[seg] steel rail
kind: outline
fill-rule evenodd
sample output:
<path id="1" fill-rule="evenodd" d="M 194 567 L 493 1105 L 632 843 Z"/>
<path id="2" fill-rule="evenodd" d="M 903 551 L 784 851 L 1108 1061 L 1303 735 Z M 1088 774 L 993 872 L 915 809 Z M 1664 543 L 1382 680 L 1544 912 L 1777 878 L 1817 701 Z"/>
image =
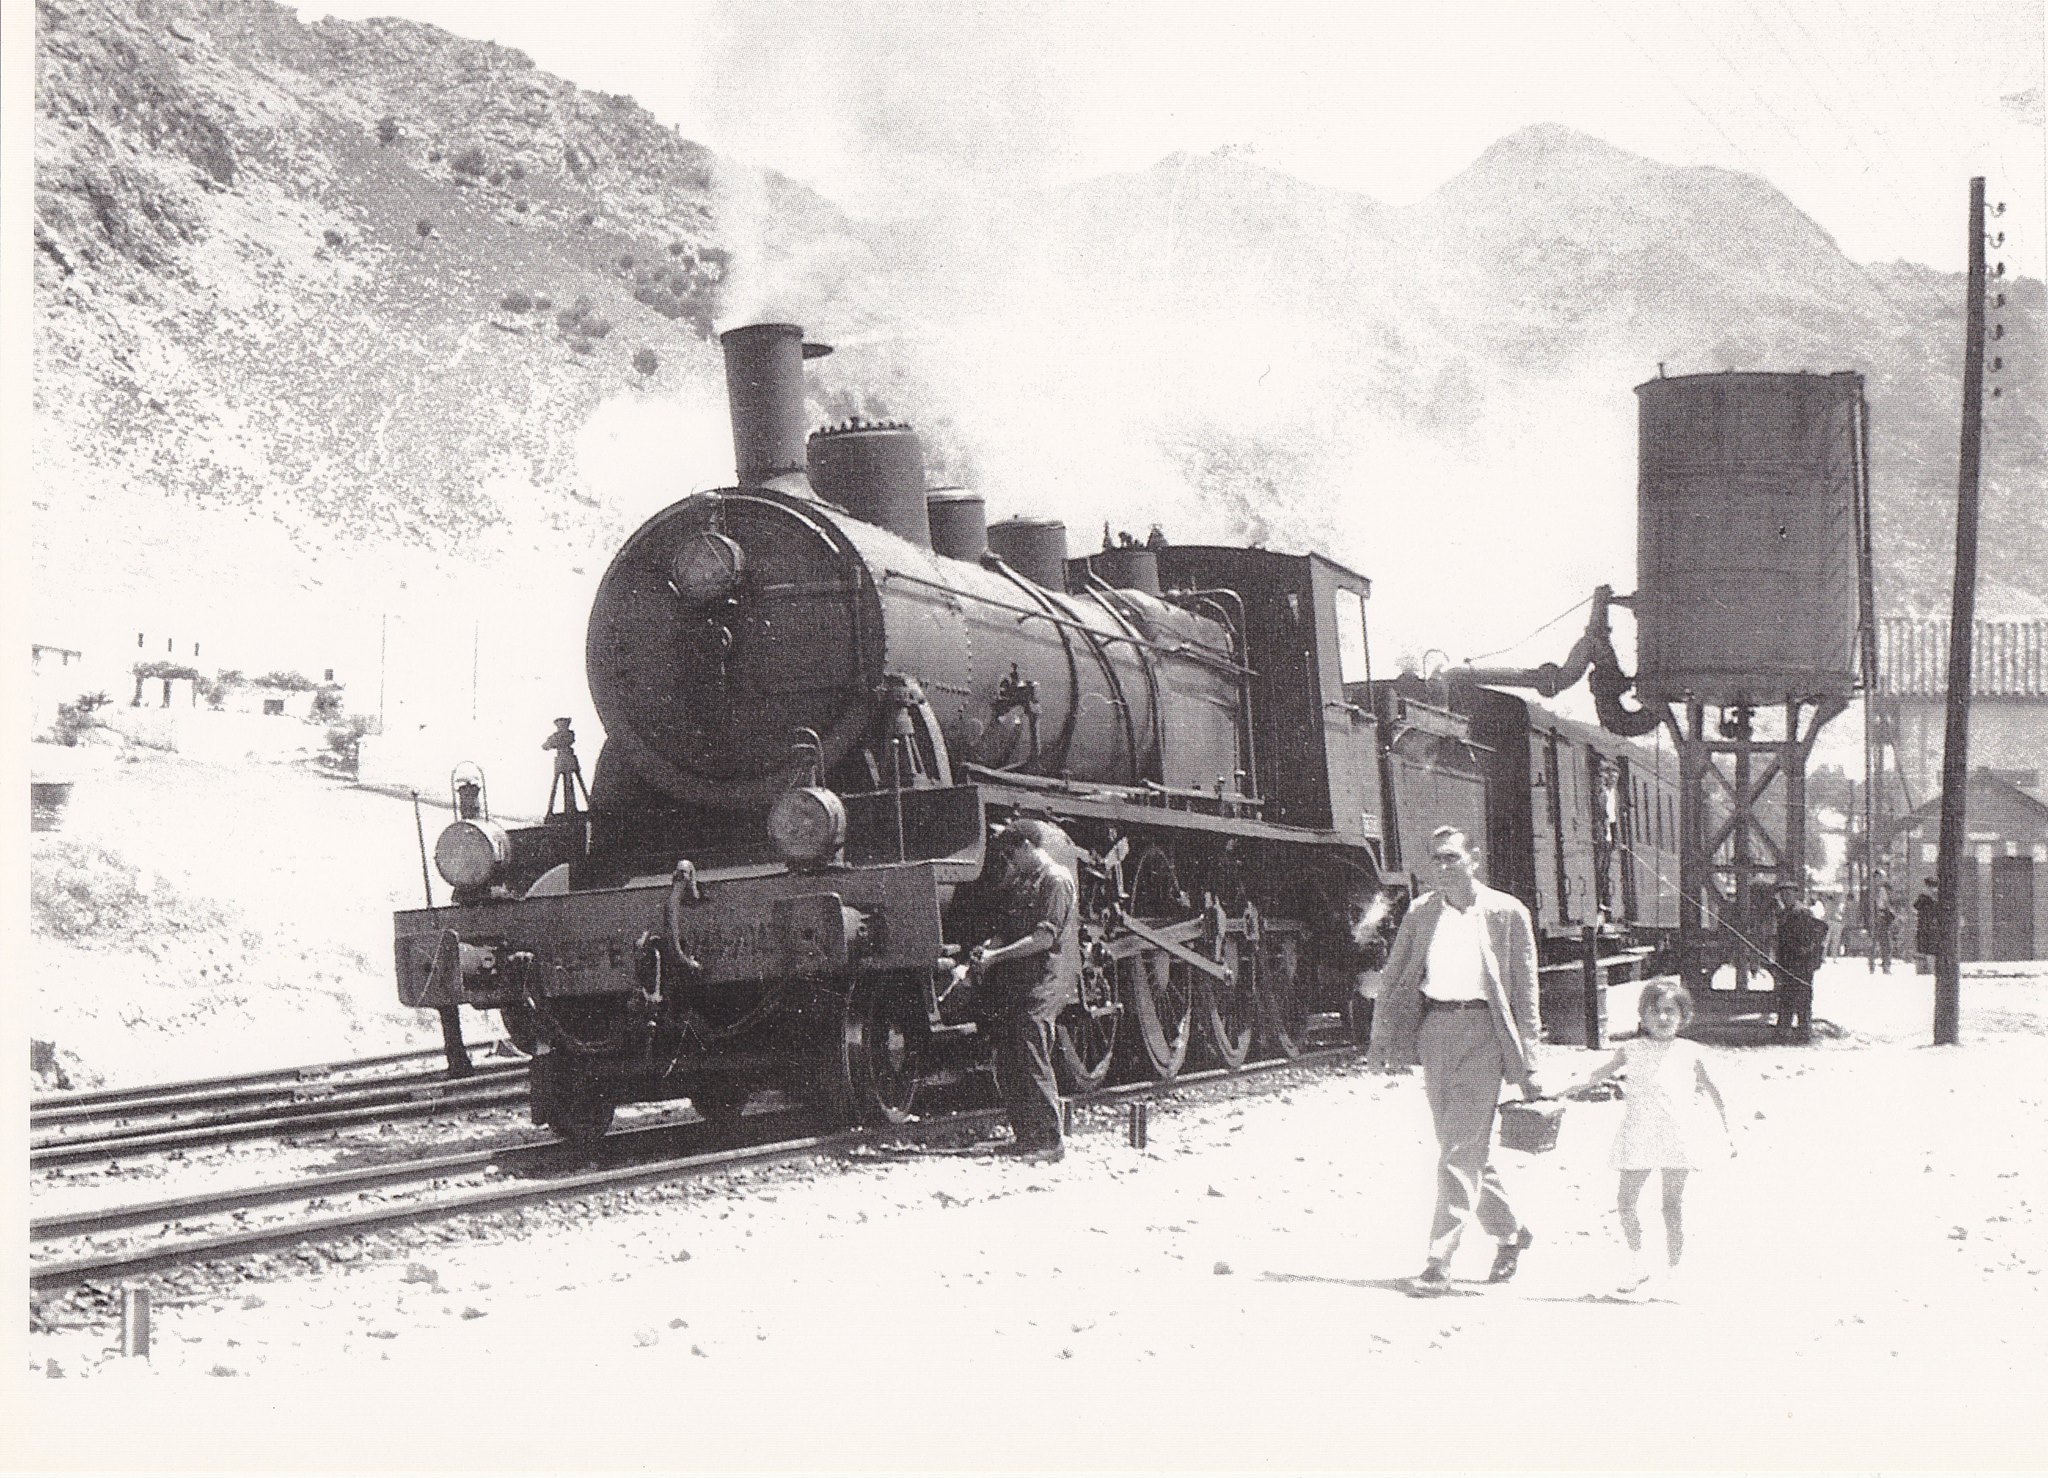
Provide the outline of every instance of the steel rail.
<path id="1" fill-rule="evenodd" d="M 30 1241 L 47 1242 L 141 1225 L 162 1224 L 296 1200 L 308 1201 L 414 1180 L 431 1180 L 497 1165 L 501 1167 L 575 1153 L 577 1148 L 555 1138 L 535 1138 L 492 1147 L 316 1175 L 292 1180 L 61 1214 L 30 1220 Z M 606 1137 L 605 1146 L 630 1146 L 634 1141 L 707 1126 L 702 1118 L 625 1127 Z M 769 1109 L 754 1118 L 766 1120 L 799 1112 L 787 1109 Z"/>
<path id="2" fill-rule="evenodd" d="M 170 1117 L 183 1113 L 195 1113 L 217 1105 L 227 1110 L 202 1122 L 231 1123 L 289 1111 L 302 1104 L 335 1107 L 367 1100 L 372 1095 L 415 1091 L 440 1084 L 453 1085 L 506 1078 L 526 1070 L 526 1062 L 491 1063 L 454 1078 L 441 1069 L 344 1079 L 289 1081 L 158 1097 L 109 1105 L 69 1106 L 31 1114 L 30 1128 L 56 1128 L 60 1136 L 67 1136 L 67 1126 Z M 81 1136 L 45 1138 L 37 1143 L 70 1143 Z M 235 1110 L 237 1105 L 268 1104 L 266 1109 Z"/>
<path id="3" fill-rule="evenodd" d="M 927 1139 L 998 1121 L 1004 1111 L 989 1107 L 905 1125 L 870 1126 L 733 1149 L 701 1153 L 508 1186 L 498 1186 L 233 1233 L 31 1265 L 30 1287 L 44 1289 L 71 1286 L 96 1279 L 129 1276 L 230 1256 L 270 1251 L 324 1238 L 469 1213 L 515 1209 L 583 1194 L 694 1178 L 741 1166 L 775 1163 L 892 1138 Z M 1247 1082 L 1289 1068 L 1312 1067 L 1357 1056 L 1359 1048 L 1347 1045 L 1272 1059 L 1238 1069 L 1212 1068 L 1162 1081 L 1120 1085 L 1078 1098 L 1077 1104 L 1109 1104 L 1170 1096 L 1185 1088 Z"/>
<path id="4" fill-rule="evenodd" d="M 458 1192 L 429 1201 L 403 1203 L 215 1237 L 33 1266 L 29 1278 L 32 1288 L 66 1286 L 100 1277 L 137 1274 L 230 1255 L 271 1251 L 336 1234 L 361 1232 L 468 1212 L 508 1210 L 589 1192 L 617 1189 L 711 1173 L 726 1168 L 791 1159 L 864 1139 L 873 1131 L 856 1130 L 587 1172 L 514 1186 Z"/>
<path id="5" fill-rule="evenodd" d="M 342 1073 L 350 1070 L 390 1065 L 398 1062 L 443 1056 L 443 1048 L 425 1048 L 326 1063 L 278 1068 L 217 1077 L 120 1088 L 69 1091 L 40 1096 L 31 1100 L 32 1115 L 77 1106 L 106 1104 L 192 1090 L 222 1089 L 277 1080 L 302 1079 Z M 472 1053 L 483 1053 L 498 1045 L 496 1041 L 466 1044 Z"/>
<path id="6" fill-rule="evenodd" d="M 30 1148 L 30 1168 L 118 1158 L 124 1155 L 253 1139 L 363 1123 L 382 1123 L 514 1102 L 526 1093 L 524 1081 L 476 1083 L 464 1078 L 437 1088 L 414 1089 L 396 1102 L 336 1109 L 321 1105 L 311 1106 L 315 1111 L 246 1121 L 129 1135 L 55 1141 Z"/>

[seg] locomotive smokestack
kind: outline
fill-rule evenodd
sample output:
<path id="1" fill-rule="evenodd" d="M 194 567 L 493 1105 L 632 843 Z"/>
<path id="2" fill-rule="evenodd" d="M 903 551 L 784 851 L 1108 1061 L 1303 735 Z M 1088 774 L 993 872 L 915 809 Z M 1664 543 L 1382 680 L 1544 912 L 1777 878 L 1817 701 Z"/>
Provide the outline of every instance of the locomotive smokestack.
<path id="1" fill-rule="evenodd" d="M 719 337 L 725 354 L 730 411 L 733 425 L 737 480 L 740 485 L 785 484 L 805 490 L 806 438 L 802 362 L 832 352 L 828 346 L 803 342 L 801 329 L 794 324 L 753 324 L 729 330 Z"/>

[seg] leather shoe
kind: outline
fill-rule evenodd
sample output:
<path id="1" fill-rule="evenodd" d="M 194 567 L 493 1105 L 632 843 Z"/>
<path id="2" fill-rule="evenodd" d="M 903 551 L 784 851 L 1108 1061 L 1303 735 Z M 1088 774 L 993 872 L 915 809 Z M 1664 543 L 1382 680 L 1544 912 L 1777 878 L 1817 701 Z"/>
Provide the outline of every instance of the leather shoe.
<path id="1" fill-rule="evenodd" d="M 1409 1281 L 1407 1291 L 1411 1297 L 1424 1298 L 1441 1296 L 1450 1292 L 1451 1284 L 1445 1267 L 1442 1263 L 1432 1260 L 1419 1275 Z"/>
<path id="2" fill-rule="evenodd" d="M 1504 1283 L 1509 1281 L 1517 1274 L 1520 1254 L 1533 1243 L 1533 1235 L 1527 1227 L 1522 1227 L 1513 1238 L 1499 1244 L 1488 1278 L 1489 1283 Z"/>

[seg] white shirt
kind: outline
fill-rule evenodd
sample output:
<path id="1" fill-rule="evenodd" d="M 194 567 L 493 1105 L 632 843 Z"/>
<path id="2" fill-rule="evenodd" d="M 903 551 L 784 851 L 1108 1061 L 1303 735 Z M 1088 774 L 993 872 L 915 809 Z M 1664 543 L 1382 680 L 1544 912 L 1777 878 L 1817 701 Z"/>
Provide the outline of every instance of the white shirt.
<path id="1" fill-rule="evenodd" d="M 1484 923 L 1476 903 L 1461 911 L 1445 901 L 1437 919 L 1427 953 L 1425 979 L 1421 992 L 1426 998 L 1444 1001 L 1481 1000 L 1485 998 L 1483 962 L 1480 933 Z"/>

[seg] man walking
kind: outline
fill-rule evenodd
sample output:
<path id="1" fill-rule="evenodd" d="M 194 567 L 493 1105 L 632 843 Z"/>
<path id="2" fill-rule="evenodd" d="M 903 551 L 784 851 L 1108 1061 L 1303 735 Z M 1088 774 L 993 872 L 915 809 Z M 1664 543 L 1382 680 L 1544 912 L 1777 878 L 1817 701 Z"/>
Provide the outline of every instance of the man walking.
<path id="1" fill-rule="evenodd" d="M 1476 1220 L 1498 1245 L 1488 1281 L 1506 1282 L 1534 1238 L 1516 1217 L 1490 1158 L 1493 1125 L 1503 1081 L 1515 1082 L 1528 1097 L 1536 1095 L 1535 1054 L 1539 1033 L 1536 948 L 1530 916 L 1518 899 L 1477 882 L 1477 851 L 1463 831 L 1447 825 L 1432 834 L 1432 863 L 1438 887 L 1417 901 L 1400 926 L 1386 966 L 1367 1062 L 1374 1071 L 1398 1071 L 1419 1062 L 1439 1148 L 1436 1201 L 1425 1270 L 1408 1285 L 1415 1297 L 1435 1296 L 1449 1291 L 1448 1268 L 1467 1222 Z"/>
<path id="2" fill-rule="evenodd" d="M 970 973 L 991 992 L 996 1065 L 1018 1155 L 1057 1162 L 1064 1154 L 1057 1084 L 1052 1063 L 1053 1024 L 1062 1009 L 1078 999 L 1080 968 L 1076 879 L 1072 871 L 1051 855 L 1051 848 L 1072 853 L 1064 833 L 1051 824 L 1025 819 L 1001 828 L 991 840 L 986 868 L 993 885 L 997 944 L 978 946 L 969 957 Z"/>

